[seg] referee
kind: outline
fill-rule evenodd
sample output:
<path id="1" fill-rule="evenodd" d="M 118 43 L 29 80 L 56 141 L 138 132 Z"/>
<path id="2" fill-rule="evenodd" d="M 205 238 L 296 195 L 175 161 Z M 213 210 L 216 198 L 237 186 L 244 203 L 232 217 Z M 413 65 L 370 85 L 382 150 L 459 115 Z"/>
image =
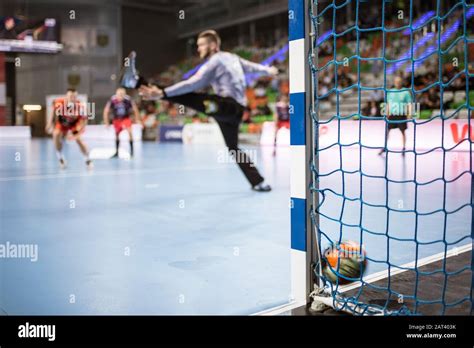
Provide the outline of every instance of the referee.
<path id="1" fill-rule="evenodd" d="M 414 112 L 412 93 L 407 89 L 403 89 L 403 78 L 397 75 L 394 79 L 394 88 L 386 91 L 386 96 L 387 102 L 385 106 L 387 117 L 387 127 L 385 144 L 386 143 L 387 145 L 391 129 L 399 129 L 402 135 L 402 140 L 403 144 L 402 151 L 402 156 L 405 156 L 406 146 L 406 134 L 408 119 L 408 117 L 412 117 Z M 379 155 L 387 152 L 386 146 L 380 150 Z"/>
<path id="2" fill-rule="evenodd" d="M 271 191 L 271 187 L 266 183 L 247 154 L 239 149 L 238 144 L 239 127 L 247 102 L 245 94 L 246 85 L 245 74 L 259 72 L 275 76 L 278 72 L 277 67 L 268 67 L 245 60 L 234 54 L 220 51 L 221 38 L 214 30 L 207 30 L 198 35 L 197 49 L 201 59 L 206 59 L 205 63 L 193 77 L 163 89 L 156 86 L 139 86 L 140 94 L 147 99 L 163 99 L 189 107 L 213 117 L 219 125 L 227 147 L 231 153 L 235 154 L 237 163 L 251 185 L 252 189 L 259 192 L 266 192 Z M 216 95 L 194 92 L 211 85 Z"/>

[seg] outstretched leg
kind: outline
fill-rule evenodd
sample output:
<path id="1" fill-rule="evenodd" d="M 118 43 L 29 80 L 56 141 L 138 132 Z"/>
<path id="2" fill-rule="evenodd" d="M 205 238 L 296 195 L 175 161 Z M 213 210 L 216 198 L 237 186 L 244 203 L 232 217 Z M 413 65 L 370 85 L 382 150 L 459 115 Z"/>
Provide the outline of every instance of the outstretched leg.
<path id="1" fill-rule="evenodd" d="M 217 121 L 223 135 L 226 145 L 249 182 L 254 190 L 265 192 L 272 190 L 269 185 L 262 185 L 264 179 L 260 174 L 249 156 L 238 147 L 238 135 L 240 122 L 245 108 L 239 104 L 232 98 L 226 98 L 214 95 L 194 93 L 189 93 L 175 97 L 165 97 L 163 99 L 189 107 L 199 112 L 203 112 L 212 117 Z"/>

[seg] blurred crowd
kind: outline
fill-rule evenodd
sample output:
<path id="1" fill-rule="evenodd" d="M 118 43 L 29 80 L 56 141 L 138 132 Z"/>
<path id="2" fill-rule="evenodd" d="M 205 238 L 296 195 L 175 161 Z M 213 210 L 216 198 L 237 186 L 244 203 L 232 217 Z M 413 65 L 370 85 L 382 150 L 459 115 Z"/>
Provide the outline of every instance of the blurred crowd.
<path id="1" fill-rule="evenodd" d="M 420 62 L 415 64 L 414 72 L 411 71 L 410 50 L 412 46 L 410 34 L 401 30 L 384 33 L 380 30 L 359 31 L 353 30 L 354 22 L 336 25 L 337 38 L 328 34 L 319 47 L 318 67 L 323 70 L 318 71 L 318 95 L 332 105 L 326 108 L 333 108 L 336 101 L 336 93 L 334 89 L 338 88 L 338 94 L 348 95 L 356 93 L 358 85 L 379 88 L 379 90 L 363 91 L 364 101 L 361 109 L 363 116 L 381 116 L 381 104 L 385 99 L 383 87 L 387 90 L 392 88 L 393 79 L 396 74 L 404 79 L 404 87 L 412 90 L 416 102 L 420 104 L 420 110 L 433 111 L 443 109 L 454 109 L 466 103 L 466 87 L 474 92 L 474 78 L 466 76 L 467 69 L 472 76 L 474 72 L 474 45 L 469 45 L 467 54 L 468 60 L 466 69 L 464 61 L 465 46 L 463 40 L 457 40 L 463 34 L 462 19 L 462 11 L 454 11 L 444 21 L 441 35 L 437 30 L 437 21 L 432 21 L 430 25 L 424 25 L 413 32 L 413 50 L 415 59 Z M 370 12 L 360 18 L 359 27 L 366 29 L 373 29 L 381 26 L 379 14 Z M 394 18 L 386 20 L 385 27 L 391 29 L 407 25 L 407 18 L 403 22 Z M 440 74 L 438 41 L 441 37 L 443 53 Z M 334 45 L 336 45 L 337 73 L 334 64 Z M 406 62 L 396 63 L 394 61 L 407 58 Z M 468 35 L 472 34 L 474 28 L 470 28 Z M 370 98 L 364 98 L 368 93 Z M 382 56 L 386 60 L 385 65 Z"/>

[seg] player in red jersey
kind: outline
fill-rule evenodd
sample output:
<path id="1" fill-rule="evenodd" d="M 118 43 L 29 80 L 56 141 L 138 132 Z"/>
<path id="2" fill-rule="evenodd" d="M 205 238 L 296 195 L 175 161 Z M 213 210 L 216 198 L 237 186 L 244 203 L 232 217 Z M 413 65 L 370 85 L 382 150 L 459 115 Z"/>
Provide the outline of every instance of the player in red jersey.
<path id="1" fill-rule="evenodd" d="M 109 114 L 112 111 L 113 116 L 112 120 L 116 136 L 116 151 L 113 157 L 118 157 L 119 147 L 120 139 L 119 141 L 119 136 L 123 129 L 129 133 L 130 149 L 130 154 L 133 158 L 133 146 L 132 123 L 131 116 L 133 112 L 136 123 L 140 123 L 141 122 L 138 108 L 131 98 L 126 94 L 126 90 L 123 88 L 118 88 L 115 95 L 109 100 L 104 109 L 103 116 L 106 126 L 110 125 Z"/>
<path id="2" fill-rule="evenodd" d="M 46 127 L 47 133 L 52 134 L 57 156 L 61 167 L 63 170 L 67 164 L 62 152 L 64 138 L 71 140 L 75 140 L 84 156 L 85 156 L 85 162 L 88 168 L 91 169 L 93 165 L 89 155 L 89 150 L 81 138 L 81 134 L 84 132 L 87 120 L 85 105 L 77 99 L 77 91 L 73 88 L 68 89 L 65 97 L 56 99 L 53 102 L 53 110 L 49 122 Z"/>

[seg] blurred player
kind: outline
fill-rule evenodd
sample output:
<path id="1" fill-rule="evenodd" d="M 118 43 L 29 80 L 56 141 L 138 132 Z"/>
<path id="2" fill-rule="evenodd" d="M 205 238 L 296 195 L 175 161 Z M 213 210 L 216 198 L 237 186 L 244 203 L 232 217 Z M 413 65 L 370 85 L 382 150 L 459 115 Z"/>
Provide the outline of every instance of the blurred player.
<path id="1" fill-rule="evenodd" d="M 406 144 L 406 137 L 407 121 L 408 117 L 412 115 L 413 111 L 413 98 L 409 90 L 403 90 L 403 80 L 400 76 L 396 76 L 394 80 L 394 89 L 387 90 L 386 96 L 387 102 L 385 106 L 388 121 L 403 121 L 401 122 L 388 122 L 386 136 L 386 144 L 388 144 L 389 134 L 392 129 L 399 128 L 402 134 L 403 144 L 402 155 L 405 156 Z M 379 155 L 380 155 L 387 151 L 386 146 L 380 150 Z"/>
<path id="2" fill-rule="evenodd" d="M 53 140 L 56 150 L 58 160 L 62 169 L 66 168 L 67 164 L 62 151 L 64 138 L 71 140 L 75 140 L 84 156 L 85 156 L 85 162 L 88 168 L 92 169 L 93 165 L 89 155 L 89 150 L 81 138 L 83 132 L 87 123 L 87 117 L 84 104 L 77 99 L 77 91 L 71 88 L 67 90 L 66 96 L 63 98 L 54 99 L 52 114 L 49 122 L 46 127 L 46 131 L 53 134 Z"/>
<path id="3" fill-rule="evenodd" d="M 274 147 L 273 156 L 277 155 L 276 154 L 277 140 L 277 136 L 278 132 L 281 128 L 285 128 L 290 129 L 289 104 L 289 100 L 288 95 L 285 94 L 280 97 L 280 100 L 276 104 L 276 112 L 275 116 L 276 122 L 276 126 L 274 142 Z"/>
<path id="4" fill-rule="evenodd" d="M 274 67 L 268 67 L 248 61 L 230 53 L 220 51 L 221 40 L 218 34 L 212 29 L 199 34 L 197 44 L 200 58 L 207 60 L 193 77 L 169 87 L 162 89 L 156 86 L 140 86 L 140 93 L 146 98 L 162 98 L 169 101 L 186 106 L 213 117 L 219 125 L 227 147 L 231 153 L 236 153 L 237 163 L 251 185 L 252 189 L 259 192 L 266 192 L 271 191 L 271 187 L 266 183 L 247 154 L 239 149 L 238 144 L 239 127 L 247 101 L 245 94 L 246 84 L 245 74 L 258 72 L 270 75 L 277 75 L 278 69 Z M 214 89 L 215 94 L 197 93 L 194 92 L 210 86 Z"/>
<path id="5" fill-rule="evenodd" d="M 126 94 L 126 90 L 123 88 L 118 88 L 115 95 L 108 101 L 104 109 L 103 114 L 104 123 L 107 127 L 110 125 L 109 114 L 112 110 L 112 120 L 116 136 L 116 151 L 112 158 L 119 156 L 119 147 L 120 143 L 119 136 L 123 129 L 129 133 L 130 151 L 130 156 L 133 157 L 133 146 L 132 123 L 131 116 L 133 113 L 136 123 L 141 122 L 138 108 L 131 98 Z"/>

